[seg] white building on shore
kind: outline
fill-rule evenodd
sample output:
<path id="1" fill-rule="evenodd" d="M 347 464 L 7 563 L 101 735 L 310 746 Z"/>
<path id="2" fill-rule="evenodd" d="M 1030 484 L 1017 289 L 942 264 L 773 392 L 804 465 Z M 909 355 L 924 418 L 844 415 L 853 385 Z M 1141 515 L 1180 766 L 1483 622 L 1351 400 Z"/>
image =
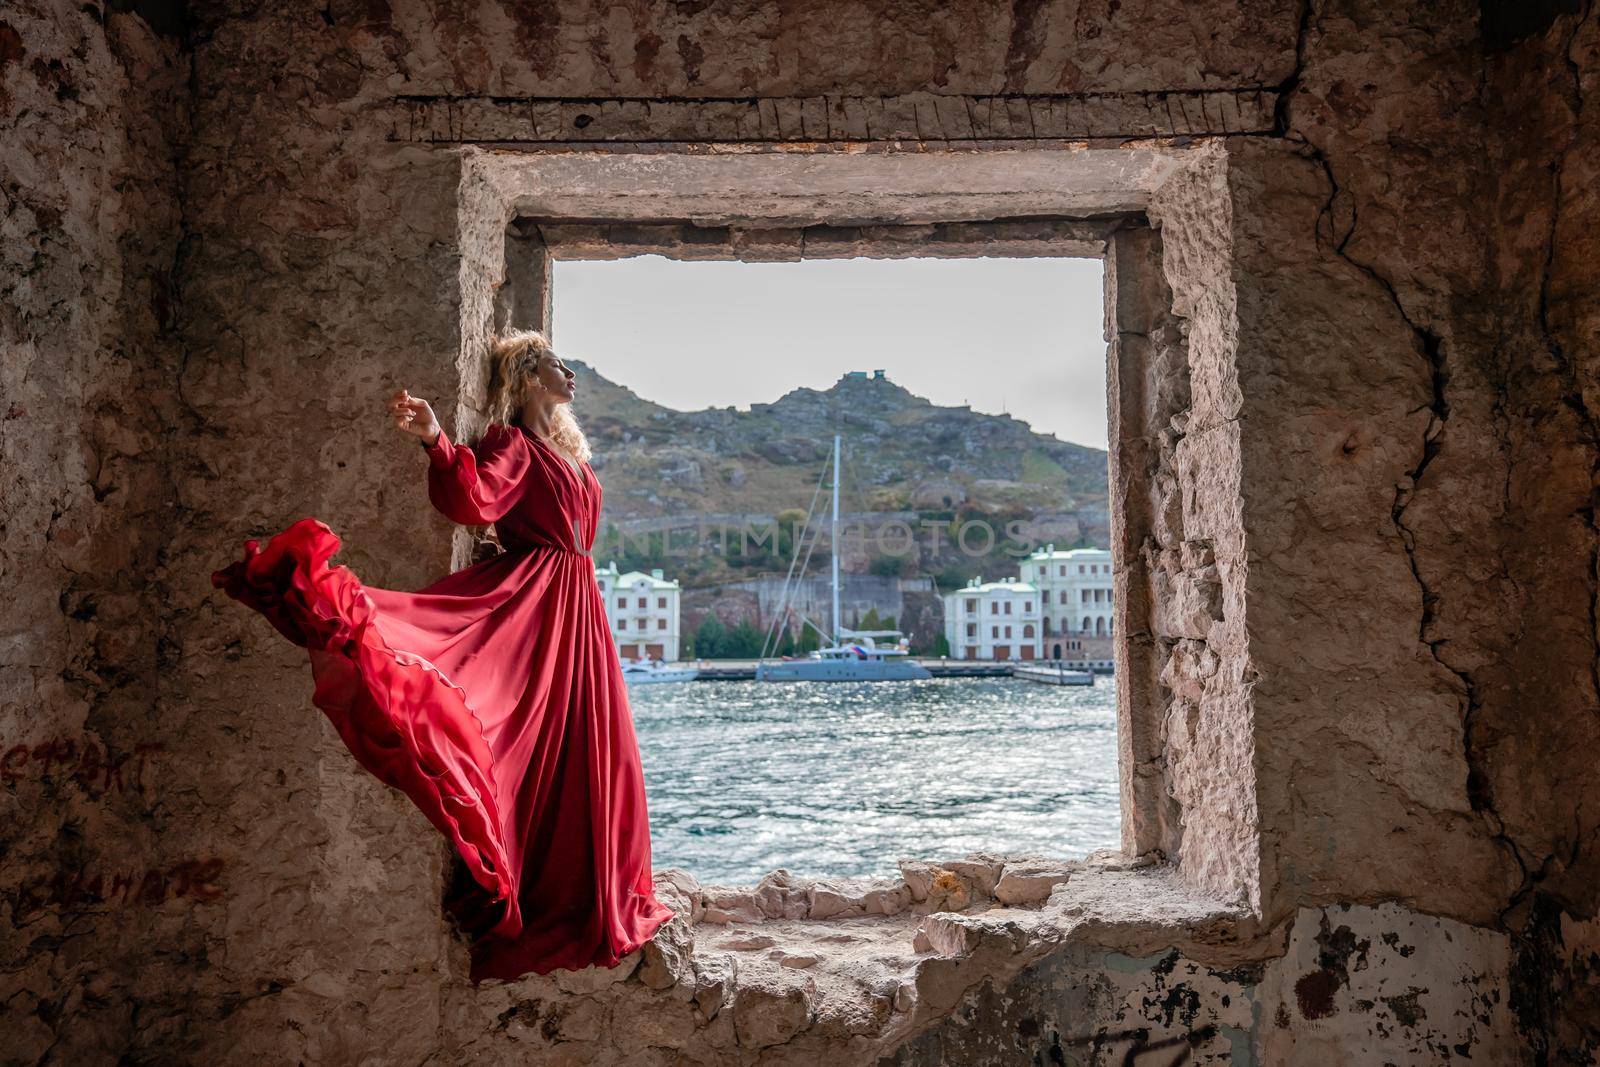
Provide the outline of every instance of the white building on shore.
<path id="1" fill-rule="evenodd" d="M 943 596 L 945 634 L 952 658 L 968 660 L 1031 661 L 1039 658 L 1041 646 L 1041 598 L 1039 590 L 1029 583 L 1013 579 L 984 583 L 980 577 L 970 580 L 967 586 Z"/>
<path id="2" fill-rule="evenodd" d="M 603 567 L 596 567 L 596 577 L 606 608 L 607 619 L 621 660 L 660 659 L 671 662 L 680 659 L 680 582 L 665 579 L 662 569 L 654 568 L 648 573 L 637 571 L 619 573 L 614 561 Z"/>
<path id="3" fill-rule="evenodd" d="M 1021 580 L 1040 590 L 1042 605 L 1042 656 L 1047 659 L 1074 658 L 1074 653 L 1108 646 L 1112 632 L 1114 608 L 1111 554 L 1108 550 L 1088 548 L 1059 551 L 1051 543 L 1022 560 L 1019 567 Z"/>

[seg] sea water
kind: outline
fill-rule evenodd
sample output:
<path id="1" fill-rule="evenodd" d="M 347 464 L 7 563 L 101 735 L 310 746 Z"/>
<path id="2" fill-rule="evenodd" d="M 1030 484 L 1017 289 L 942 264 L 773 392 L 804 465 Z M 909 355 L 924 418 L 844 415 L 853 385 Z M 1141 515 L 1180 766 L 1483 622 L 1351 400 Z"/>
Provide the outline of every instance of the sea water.
<path id="1" fill-rule="evenodd" d="M 655 867 L 683 867 L 707 884 L 750 884 L 780 866 L 797 874 L 840 876 L 894 875 L 900 858 L 953 859 L 981 849 L 1068 858 L 1119 845 L 1120 824 L 1113 682 L 1103 675 L 1094 687 L 1060 687 L 1006 678 L 863 683 L 695 681 L 634 686 L 629 693 L 645 771 Z"/>

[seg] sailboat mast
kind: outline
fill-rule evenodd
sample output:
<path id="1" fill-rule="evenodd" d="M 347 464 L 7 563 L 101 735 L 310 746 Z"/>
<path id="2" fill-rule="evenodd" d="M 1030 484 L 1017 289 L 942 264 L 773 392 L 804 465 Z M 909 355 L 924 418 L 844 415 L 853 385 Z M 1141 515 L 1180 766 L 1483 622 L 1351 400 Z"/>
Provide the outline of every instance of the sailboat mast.
<path id="1" fill-rule="evenodd" d="M 834 438 L 834 462 L 832 504 L 832 619 L 833 643 L 837 646 L 840 642 L 840 602 L 838 525 L 839 521 L 840 437 L 837 433 Z"/>

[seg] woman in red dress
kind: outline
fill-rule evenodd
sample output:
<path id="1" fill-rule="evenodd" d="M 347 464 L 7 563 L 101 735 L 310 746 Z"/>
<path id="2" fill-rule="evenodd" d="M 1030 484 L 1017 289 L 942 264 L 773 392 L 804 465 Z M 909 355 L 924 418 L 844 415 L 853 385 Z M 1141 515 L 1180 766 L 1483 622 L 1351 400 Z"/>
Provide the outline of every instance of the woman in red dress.
<path id="1" fill-rule="evenodd" d="M 541 333 L 519 330 L 492 346 L 489 428 L 475 448 L 451 442 L 427 402 L 400 391 L 387 404 L 397 428 L 420 439 L 429 460 L 428 497 L 445 516 L 463 525 L 493 525 L 505 551 L 412 594 L 366 586 L 347 568 L 327 565 L 341 544 L 326 524 L 304 518 L 266 542 L 247 541 L 244 558 L 213 575 L 214 584 L 261 613 L 285 636 L 308 649 L 315 683 L 313 703 L 327 714 L 359 763 L 387 784 L 403 791 L 451 841 L 461 863 L 446 905 L 472 939 L 472 981 L 615 963 L 645 942 L 673 913 L 655 898 L 644 782 L 627 694 L 590 555 L 603 498 L 586 439 L 567 407 L 577 392 L 572 375 Z"/>

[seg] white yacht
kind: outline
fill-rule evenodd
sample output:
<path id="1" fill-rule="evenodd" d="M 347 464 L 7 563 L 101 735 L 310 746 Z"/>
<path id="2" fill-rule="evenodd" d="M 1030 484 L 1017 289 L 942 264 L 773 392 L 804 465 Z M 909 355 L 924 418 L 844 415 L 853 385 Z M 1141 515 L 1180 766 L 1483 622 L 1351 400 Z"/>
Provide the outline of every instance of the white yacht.
<path id="1" fill-rule="evenodd" d="M 855 681 L 916 680 L 932 678 L 931 672 L 909 657 L 908 642 L 896 631 L 859 631 L 843 630 L 840 634 L 850 640 L 814 651 L 803 656 L 774 661 L 762 660 L 756 667 L 756 679 L 768 681 Z M 875 638 L 879 636 L 901 637 L 897 644 L 887 647 L 876 645 Z"/>
<path id="2" fill-rule="evenodd" d="M 838 543 L 840 466 L 840 436 L 834 436 L 832 504 L 832 633 L 822 635 L 829 643 L 803 656 L 772 660 L 763 655 L 754 668 L 757 681 L 877 681 L 930 679 L 932 673 L 910 657 L 909 638 L 897 630 L 854 631 L 840 626 L 840 585 Z M 787 580 L 778 615 L 784 619 L 791 584 Z M 879 645 L 878 638 L 892 639 L 887 643 Z M 808 509 L 807 524 L 809 529 L 810 514 Z"/>
<path id="3" fill-rule="evenodd" d="M 626 684 L 631 685 L 689 681 L 698 677 L 699 671 L 698 667 L 670 666 L 660 659 L 652 660 L 625 660 L 622 665 L 621 672 Z"/>

